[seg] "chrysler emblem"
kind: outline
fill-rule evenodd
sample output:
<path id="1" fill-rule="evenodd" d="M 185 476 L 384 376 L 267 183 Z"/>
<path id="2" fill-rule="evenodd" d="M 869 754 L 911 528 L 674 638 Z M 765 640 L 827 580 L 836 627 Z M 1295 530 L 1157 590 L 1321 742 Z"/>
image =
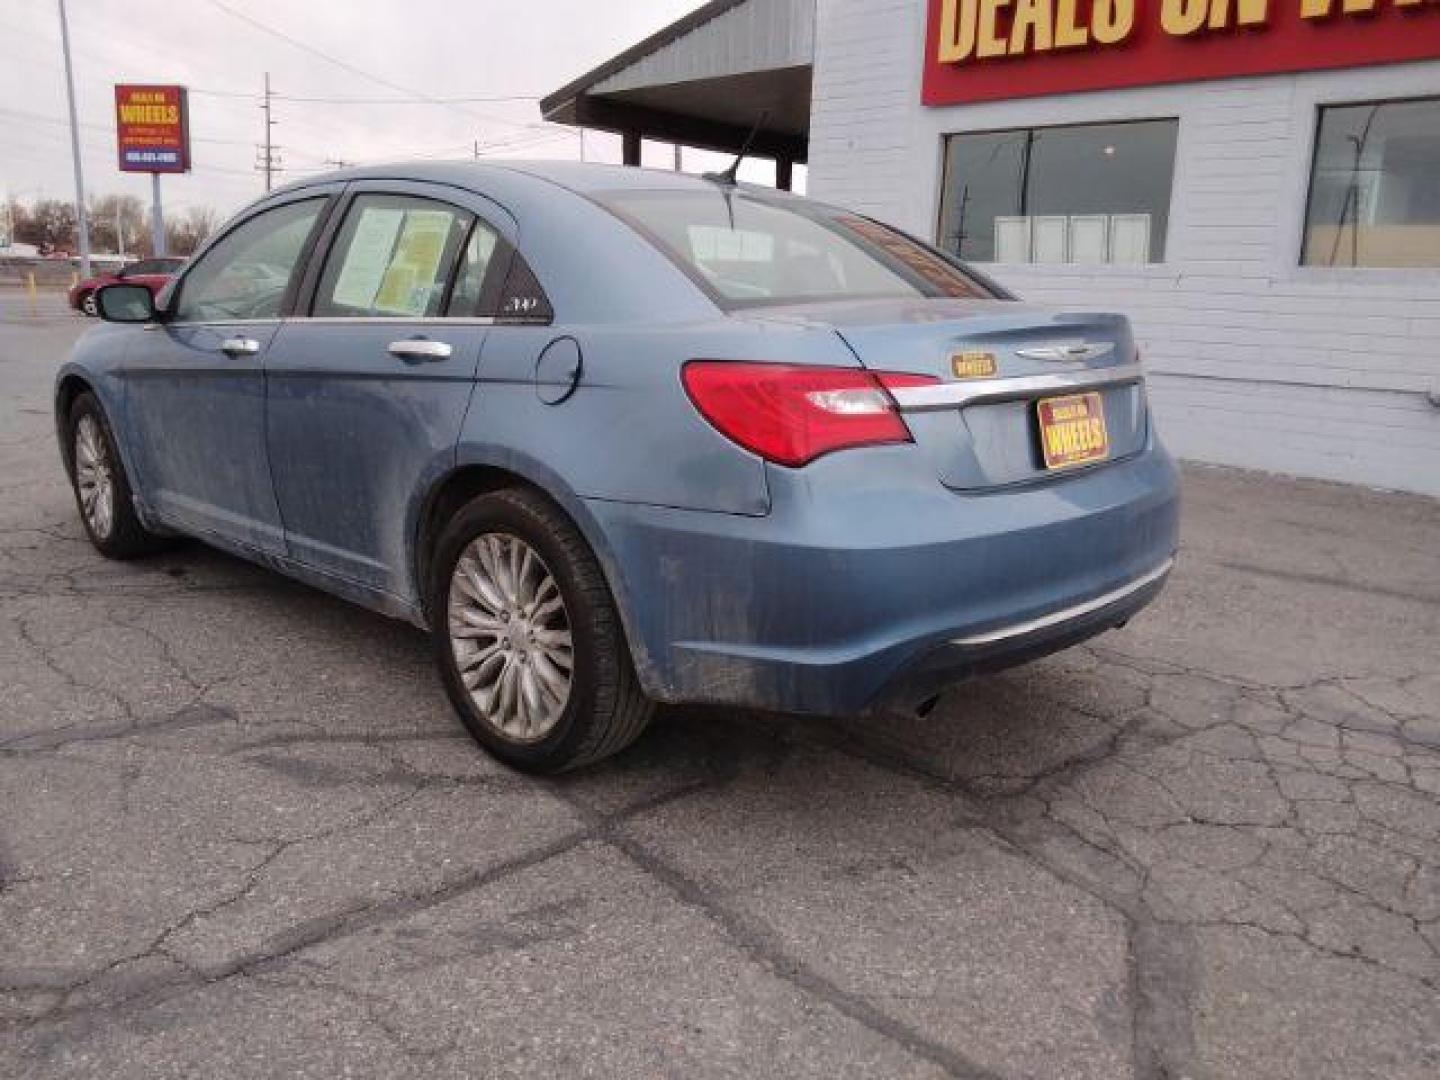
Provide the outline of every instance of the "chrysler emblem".
<path id="1" fill-rule="evenodd" d="M 1083 361 L 1097 358 L 1113 352 L 1115 344 L 1107 342 L 1101 343 L 1085 343 L 1069 345 L 1059 345 L 1015 350 L 1018 356 L 1028 359 L 1046 361 Z"/>

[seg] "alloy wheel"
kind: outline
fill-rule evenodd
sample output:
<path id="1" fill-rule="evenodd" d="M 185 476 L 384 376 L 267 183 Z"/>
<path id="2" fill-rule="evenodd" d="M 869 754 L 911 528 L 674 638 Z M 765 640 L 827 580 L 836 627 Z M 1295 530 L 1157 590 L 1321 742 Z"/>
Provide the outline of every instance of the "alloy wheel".
<path id="1" fill-rule="evenodd" d="M 114 478 L 105 443 L 94 415 L 85 414 L 80 418 L 75 431 L 75 480 L 84 517 L 94 535 L 103 541 L 109 537 L 114 525 Z"/>
<path id="2" fill-rule="evenodd" d="M 499 733 L 518 742 L 536 742 L 552 732 L 569 699 L 574 673 L 574 651 L 569 616 L 557 582 L 540 556 L 524 541 L 509 533 L 485 533 L 475 538 L 462 552 L 451 578 L 448 599 L 448 624 L 451 647 L 463 684 L 480 715 Z"/>

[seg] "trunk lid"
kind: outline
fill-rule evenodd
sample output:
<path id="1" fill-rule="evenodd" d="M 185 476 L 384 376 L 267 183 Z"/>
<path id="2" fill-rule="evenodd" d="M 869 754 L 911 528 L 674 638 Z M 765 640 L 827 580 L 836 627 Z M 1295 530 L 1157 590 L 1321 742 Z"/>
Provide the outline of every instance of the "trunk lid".
<path id="1" fill-rule="evenodd" d="M 938 387 L 896 393 L 907 423 L 943 484 L 961 490 L 977 490 L 1054 478 L 1104 466 L 1138 453 L 1145 442 L 1147 419 L 1132 332 L 1125 316 L 1105 313 L 1061 313 L 1012 301 L 927 299 L 814 304 L 771 309 L 758 318 L 832 328 L 867 369 L 925 375 L 940 379 Z M 1072 430 L 1097 413 L 1103 416 L 1106 445 L 1102 459 L 1074 464 L 1054 464 L 1078 445 L 1081 458 L 1090 445 L 1083 431 L 1077 444 Z M 1043 407 L 1039 403 L 1090 394 L 1098 398 Z M 1046 418 L 1052 465 L 1047 466 L 1041 412 Z"/>

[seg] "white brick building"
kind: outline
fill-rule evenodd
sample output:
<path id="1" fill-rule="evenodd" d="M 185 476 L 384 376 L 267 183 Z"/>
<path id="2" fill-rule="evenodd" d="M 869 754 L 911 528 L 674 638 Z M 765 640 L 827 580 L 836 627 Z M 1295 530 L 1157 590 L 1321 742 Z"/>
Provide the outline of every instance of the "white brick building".
<path id="1" fill-rule="evenodd" d="M 725 0 L 705 6 L 672 36 L 658 35 L 631 53 L 669 52 L 670 86 L 701 89 L 674 74 L 700 34 L 706 55 L 722 55 L 731 77 L 753 84 L 768 72 L 794 73 L 796 52 L 812 51 L 807 148 L 779 142 L 766 152 L 808 160 L 808 194 L 875 216 L 960 253 L 1025 298 L 1069 309 L 1118 309 L 1132 316 L 1149 370 L 1151 398 L 1166 442 L 1181 457 L 1440 495 L 1440 3 L 1374 13 L 1374 20 L 1404 18 L 1408 52 L 1436 58 L 929 106 L 921 103 L 926 61 L 936 42 L 927 40 L 929 11 L 925 0 Z M 1035 146 L 1067 144 L 1049 155 L 1054 170 L 1095 148 L 1114 156 L 1109 134 L 1141 131 L 1113 124 L 1161 120 L 1143 151 L 1151 165 L 1165 155 L 1172 172 L 1155 167 L 1147 206 L 1104 205 L 1104 197 L 1049 177 Z M 1007 212 L 964 221 L 971 187 L 1006 183 L 987 174 L 1024 152 L 1013 181 L 1049 205 L 1026 214 L 1024 192 Z M 667 110 L 661 87 L 648 87 L 650 116 L 640 114 L 633 130 L 653 137 L 683 138 L 663 121 L 695 106 Z M 1059 56 L 999 57 L 1019 85 Z M 782 28 L 787 60 L 776 62 L 774 46 L 746 48 L 768 22 Z M 1268 0 L 1274 18 L 1292 19 L 1301 0 Z M 701 129 L 696 145 L 726 146 L 725 131 Z M 1136 55 L 1118 50 L 1110 62 L 1118 74 Z M 986 190 L 976 204 L 1010 199 L 1004 190 Z M 1136 0 L 1139 22 L 1162 1 Z M 793 81 L 783 100 L 795 111 Z M 1327 196 L 1334 221 L 1321 220 Z M 715 118 L 738 127 L 741 115 Z M 749 54 L 771 58 L 746 66 Z"/>

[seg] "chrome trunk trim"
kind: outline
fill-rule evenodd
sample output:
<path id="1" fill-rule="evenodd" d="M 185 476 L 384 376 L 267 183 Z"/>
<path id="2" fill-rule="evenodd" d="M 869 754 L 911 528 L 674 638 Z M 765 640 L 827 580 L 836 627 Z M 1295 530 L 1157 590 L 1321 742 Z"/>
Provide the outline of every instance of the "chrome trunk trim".
<path id="1" fill-rule="evenodd" d="M 1113 385 L 1143 382 L 1143 367 L 1138 362 L 1117 366 L 1024 376 L 950 382 L 891 389 L 891 393 L 902 412 L 929 411 L 964 407 L 980 403 L 1030 399 L 1050 395 L 1084 391 Z"/>

